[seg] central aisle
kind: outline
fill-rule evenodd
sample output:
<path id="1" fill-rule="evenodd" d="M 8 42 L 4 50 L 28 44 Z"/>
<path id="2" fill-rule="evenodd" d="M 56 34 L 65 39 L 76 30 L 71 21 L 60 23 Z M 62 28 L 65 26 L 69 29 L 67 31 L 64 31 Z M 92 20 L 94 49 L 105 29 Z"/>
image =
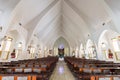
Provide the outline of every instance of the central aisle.
<path id="1" fill-rule="evenodd" d="M 50 80 L 75 80 L 74 76 L 72 74 L 68 68 L 65 62 L 63 61 L 59 61 L 57 64 L 55 69 L 52 75 Z"/>

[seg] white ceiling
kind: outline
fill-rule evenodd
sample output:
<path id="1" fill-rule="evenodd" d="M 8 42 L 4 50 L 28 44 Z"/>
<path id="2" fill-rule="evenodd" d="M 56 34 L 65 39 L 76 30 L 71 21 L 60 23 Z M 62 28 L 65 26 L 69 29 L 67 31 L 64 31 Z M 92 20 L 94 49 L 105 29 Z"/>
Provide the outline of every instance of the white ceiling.
<path id="1" fill-rule="evenodd" d="M 91 35 L 95 31 L 97 30 L 99 26 L 96 25 L 101 25 L 101 24 L 111 18 L 112 16 L 108 13 L 109 11 L 105 9 L 104 3 L 108 4 L 106 5 L 113 11 L 118 13 L 116 14 L 119 14 L 120 6 L 119 7 L 120 1 L 118 0 L 105 0 L 107 1 L 101 0 L 0 0 L 0 10 L 7 11 L 13 10 L 10 12 L 12 13 L 11 17 L 12 17 L 10 21 L 11 21 L 9 26 L 14 26 L 20 23 L 21 23 L 24 28 L 28 31 L 29 35 L 28 34 L 28 39 L 30 39 L 33 34 L 36 34 L 40 41 L 48 45 L 52 45 L 58 38 L 62 36 L 63 37 L 67 40 L 69 44 L 74 46 L 81 42 L 84 42 L 88 37 L 88 35 Z"/>
<path id="2" fill-rule="evenodd" d="M 8 22 L 8 18 L 9 20 L 10 16 L 11 13 L 19 2 L 21 0 L 0 0 L 0 13 L 1 11 L 0 16 L 0 26 L 7 26 L 6 25 Z M 5 27 L 2 29 L 4 30 Z"/>

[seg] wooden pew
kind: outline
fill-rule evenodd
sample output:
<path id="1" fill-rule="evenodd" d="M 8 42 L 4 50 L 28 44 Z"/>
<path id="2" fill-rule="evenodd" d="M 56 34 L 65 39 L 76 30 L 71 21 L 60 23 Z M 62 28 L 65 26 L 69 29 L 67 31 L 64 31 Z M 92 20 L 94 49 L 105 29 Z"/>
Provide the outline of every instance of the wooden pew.
<path id="1" fill-rule="evenodd" d="M 109 62 L 96 60 L 87 59 L 75 58 L 71 57 L 67 57 L 66 56 L 65 61 L 72 72 L 74 76 L 78 78 L 78 80 L 100 80 L 96 78 L 101 76 L 104 77 L 102 76 L 106 77 L 108 75 L 112 75 L 112 77 L 108 77 L 111 79 L 109 80 L 114 80 L 114 76 L 120 76 L 120 71 L 119 73 L 120 69 L 120 64 L 118 63 Z"/>
<path id="2" fill-rule="evenodd" d="M 31 79 L 30 80 L 33 78 L 34 79 L 37 78 L 39 79 L 37 80 L 43 80 L 41 79 L 48 80 L 49 80 L 50 75 L 51 75 L 53 70 L 56 65 L 56 63 L 58 60 L 58 58 L 56 57 L 46 57 L 48 58 L 44 58 L 40 59 L 42 58 L 29 60 L 17 61 L 19 62 L 15 61 L 14 61 L 6 65 L 6 63 L 2 63 L 2 65 L 0 65 L 0 76 L 8 75 L 6 76 L 14 75 L 18 76 L 22 74 L 23 75 L 32 76 Z M 35 76 L 33 77 L 32 74 L 33 75 Z M 15 78 L 16 80 L 18 79 L 16 78 Z"/>

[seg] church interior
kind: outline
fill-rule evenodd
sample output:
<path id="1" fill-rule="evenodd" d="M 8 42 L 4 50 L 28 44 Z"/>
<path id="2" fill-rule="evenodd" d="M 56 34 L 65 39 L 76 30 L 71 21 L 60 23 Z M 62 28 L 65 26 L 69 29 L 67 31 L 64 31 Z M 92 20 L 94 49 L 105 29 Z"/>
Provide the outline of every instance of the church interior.
<path id="1" fill-rule="evenodd" d="M 0 80 L 120 80 L 120 21 L 120 0 L 0 0 Z"/>

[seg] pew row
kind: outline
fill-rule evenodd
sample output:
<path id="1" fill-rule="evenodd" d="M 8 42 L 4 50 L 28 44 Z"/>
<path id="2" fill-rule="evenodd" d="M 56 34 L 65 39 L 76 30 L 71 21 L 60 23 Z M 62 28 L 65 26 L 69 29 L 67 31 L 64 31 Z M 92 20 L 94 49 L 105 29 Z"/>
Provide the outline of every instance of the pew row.
<path id="1" fill-rule="evenodd" d="M 0 63 L 0 76 L 1 76 L 0 80 L 10 80 L 8 79 L 4 79 L 5 76 L 9 77 L 13 77 L 10 79 L 15 80 L 25 80 L 23 79 L 22 79 L 22 75 L 24 78 L 24 75 L 27 79 L 28 80 L 49 80 L 50 77 L 55 67 L 58 60 L 58 58 L 56 57 L 48 57 L 44 58 L 35 59 L 16 61 L 10 62 Z M 20 75 L 21 77 L 21 79 L 19 79 L 19 77 Z M 18 75 L 18 79 L 17 77 Z"/>
<path id="2" fill-rule="evenodd" d="M 73 74 L 76 78 L 76 79 L 81 80 L 102 80 L 102 77 L 106 79 L 104 80 L 117 80 L 113 78 L 115 77 L 119 78 L 120 76 L 120 63 L 117 63 L 102 61 L 90 59 L 85 59 L 70 57 L 65 57 L 65 61 L 67 64 L 69 68 Z"/>

